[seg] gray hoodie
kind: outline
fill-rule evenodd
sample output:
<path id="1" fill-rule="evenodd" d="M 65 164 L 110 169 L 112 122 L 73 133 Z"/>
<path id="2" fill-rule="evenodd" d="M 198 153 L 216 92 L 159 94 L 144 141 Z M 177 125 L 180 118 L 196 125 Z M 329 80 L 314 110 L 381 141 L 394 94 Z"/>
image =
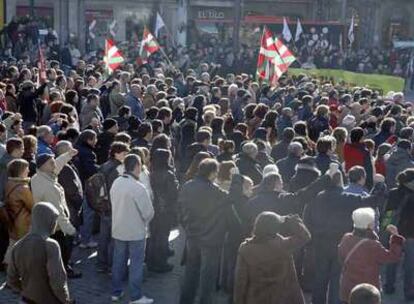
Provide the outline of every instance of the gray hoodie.
<path id="1" fill-rule="evenodd" d="M 11 261 L 8 266 L 7 277 L 7 283 L 14 289 L 21 293 L 23 297 L 36 303 L 46 303 L 50 304 L 65 303 L 70 303 L 69 293 L 66 273 L 64 268 L 58 243 L 49 236 L 54 233 L 56 226 L 59 213 L 52 203 L 38 202 L 32 210 L 31 231 L 19 241 L 15 245 L 12 250 L 11 257 Z"/>

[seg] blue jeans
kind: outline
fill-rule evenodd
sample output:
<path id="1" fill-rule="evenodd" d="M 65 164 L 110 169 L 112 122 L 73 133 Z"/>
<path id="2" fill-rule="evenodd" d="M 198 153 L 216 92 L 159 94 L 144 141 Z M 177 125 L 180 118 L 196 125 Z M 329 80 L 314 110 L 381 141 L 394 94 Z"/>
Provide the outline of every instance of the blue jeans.
<path id="1" fill-rule="evenodd" d="M 112 270 L 112 296 L 120 296 L 122 293 L 123 281 L 126 276 L 128 268 L 128 260 L 130 260 L 128 281 L 129 283 L 129 290 L 131 301 L 139 300 L 142 296 L 143 267 L 145 254 L 145 240 L 133 241 L 123 241 L 114 239 L 114 248 Z"/>
<path id="2" fill-rule="evenodd" d="M 100 226 L 97 255 L 98 266 L 108 268 L 110 269 L 112 264 L 113 248 L 113 242 L 111 236 L 111 216 L 100 215 Z"/>
<path id="3" fill-rule="evenodd" d="M 83 223 L 81 227 L 80 228 L 81 242 L 82 244 L 86 244 L 92 240 L 92 233 L 93 223 L 95 212 L 88 204 L 86 198 L 85 198 L 82 204 L 82 209 Z"/>

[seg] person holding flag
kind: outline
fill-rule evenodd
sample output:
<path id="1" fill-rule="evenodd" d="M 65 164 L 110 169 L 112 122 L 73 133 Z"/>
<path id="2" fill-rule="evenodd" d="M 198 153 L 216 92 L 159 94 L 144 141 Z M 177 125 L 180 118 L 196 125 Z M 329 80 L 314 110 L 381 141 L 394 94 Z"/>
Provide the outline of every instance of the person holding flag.
<path id="1" fill-rule="evenodd" d="M 107 70 L 109 74 L 111 74 L 125 61 L 119 50 L 111 39 L 107 39 L 105 42 L 105 54 L 104 61 L 106 66 L 106 70 Z"/>

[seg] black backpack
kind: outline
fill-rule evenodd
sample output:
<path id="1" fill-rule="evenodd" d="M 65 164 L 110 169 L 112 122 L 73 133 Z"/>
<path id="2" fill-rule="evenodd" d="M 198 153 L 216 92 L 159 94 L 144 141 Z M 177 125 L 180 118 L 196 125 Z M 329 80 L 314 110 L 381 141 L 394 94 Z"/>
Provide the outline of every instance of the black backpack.
<path id="1" fill-rule="evenodd" d="M 105 174 L 98 172 L 92 176 L 86 181 L 85 186 L 85 193 L 87 201 L 90 207 L 94 210 L 101 214 L 104 214 L 110 212 L 111 208 L 109 193 L 106 182 Z"/>

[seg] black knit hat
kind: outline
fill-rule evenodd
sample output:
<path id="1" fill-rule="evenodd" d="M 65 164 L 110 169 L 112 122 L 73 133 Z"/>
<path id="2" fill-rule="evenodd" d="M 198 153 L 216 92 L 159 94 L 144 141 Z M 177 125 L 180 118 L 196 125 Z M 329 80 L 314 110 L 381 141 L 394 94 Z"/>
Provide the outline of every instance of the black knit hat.
<path id="1" fill-rule="evenodd" d="M 54 156 L 53 154 L 48 154 L 44 153 L 46 154 L 40 154 L 36 159 L 36 166 L 37 168 L 41 168 L 46 162 L 55 157 Z"/>
<path id="2" fill-rule="evenodd" d="M 110 129 L 116 125 L 117 125 L 117 121 L 111 118 L 107 118 L 103 123 L 103 129 L 106 131 Z"/>

